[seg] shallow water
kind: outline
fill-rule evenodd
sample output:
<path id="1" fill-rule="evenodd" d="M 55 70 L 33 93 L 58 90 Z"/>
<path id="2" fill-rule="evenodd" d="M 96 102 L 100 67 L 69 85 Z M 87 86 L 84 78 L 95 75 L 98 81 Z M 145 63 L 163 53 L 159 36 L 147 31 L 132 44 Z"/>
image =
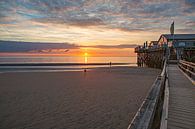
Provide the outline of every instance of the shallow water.
<path id="1" fill-rule="evenodd" d="M 135 64 L 137 59 L 136 57 L 78 57 L 80 56 L 76 57 L 60 56 L 48 56 L 50 57 L 44 56 L 0 56 L 0 63 L 87 63 L 110 63 L 108 62 L 117 63 L 126 63 Z"/>

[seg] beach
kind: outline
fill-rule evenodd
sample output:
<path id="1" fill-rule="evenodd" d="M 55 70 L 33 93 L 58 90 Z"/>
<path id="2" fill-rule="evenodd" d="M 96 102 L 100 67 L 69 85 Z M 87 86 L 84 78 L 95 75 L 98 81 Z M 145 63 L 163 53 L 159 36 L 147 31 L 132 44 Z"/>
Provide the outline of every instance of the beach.
<path id="1" fill-rule="evenodd" d="M 109 68 L 96 68 L 87 70 L 87 72 L 81 71 L 70 71 L 36 72 L 10 72 L 0 73 L 0 128 L 5 129 L 22 129 L 20 128 L 31 129 L 37 128 L 44 129 L 126 129 L 130 123 L 143 101 L 151 87 L 155 79 L 160 72 L 159 69 L 131 67 L 113 67 Z"/>

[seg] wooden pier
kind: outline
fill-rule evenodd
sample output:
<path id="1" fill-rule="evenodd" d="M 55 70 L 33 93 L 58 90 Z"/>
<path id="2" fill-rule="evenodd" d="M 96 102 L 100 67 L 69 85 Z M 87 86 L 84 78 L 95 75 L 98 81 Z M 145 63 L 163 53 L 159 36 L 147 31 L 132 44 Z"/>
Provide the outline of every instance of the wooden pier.
<path id="1" fill-rule="evenodd" d="M 168 67 L 169 87 L 169 97 L 168 114 L 167 129 L 195 129 L 195 85 L 193 85 L 191 81 L 185 76 L 183 72 L 181 72 L 181 71 L 177 65 L 169 65 Z"/>
<path id="2" fill-rule="evenodd" d="M 195 129 L 195 84 L 193 79 L 184 72 L 194 74 L 195 67 L 193 67 L 194 63 L 190 63 L 191 67 L 186 61 L 179 61 L 183 64 L 169 64 L 165 61 L 163 69 L 161 75 L 157 77 L 151 89 L 139 110 L 129 126 L 128 129 Z M 185 67 L 182 68 L 186 68 L 185 70 L 178 67 L 181 65 Z M 187 68 L 191 68 L 188 71 Z M 184 66 L 188 65 L 188 67 Z"/>
<path id="3" fill-rule="evenodd" d="M 161 35 L 160 40 L 152 46 L 147 46 L 146 43 L 142 46 L 138 46 L 135 50 L 138 56 L 137 62 L 138 66 L 142 67 L 144 66 L 156 68 L 161 68 L 162 72 L 160 76 L 159 75 L 153 84 L 151 89 L 131 123 L 128 127 L 128 129 L 195 129 L 195 59 L 195 34 L 190 34 L 188 35 L 176 35 L 177 37 L 173 42 L 172 35 Z M 171 42 L 172 46 L 169 46 Z"/>

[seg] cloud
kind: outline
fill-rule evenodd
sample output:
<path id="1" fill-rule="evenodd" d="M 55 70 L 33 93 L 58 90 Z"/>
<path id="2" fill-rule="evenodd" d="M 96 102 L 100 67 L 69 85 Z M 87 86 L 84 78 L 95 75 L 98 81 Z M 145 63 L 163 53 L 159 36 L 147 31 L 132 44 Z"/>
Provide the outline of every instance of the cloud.
<path id="1" fill-rule="evenodd" d="M 78 19 L 74 18 L 66 19 L 66 20 L 59 18 L 60 19 L 52 18 L 38 18 L 33 21 L 44 23 L 60 24 L 64 24 L 72 26 L 77 26 L 81 27 L 94 26 L 105 25 L 101 19 L 99 18 L 82 18 Z"/>
<path id="2" fill-rule="evenodd" d="M 167 30 L 169 33 L 169 27 L 173 20 L 175 20 L 176 29 L 183 29 L 183 33 L 195 33 L 195 29 L 189 30 L 190 23 L 184 24 L 187 21 L 195 22 L 195 4 L 194 0 L 178 0 L 176 1 L 166 0 L 107 0 L 39 0 L 0 0 L 0 32 L 1 40 L 8 40 L 19 39 L 25 41 L 30 39 L 26 39 L 30 33 L 32 38 L 37 37 L 37 40 L 42 41 L 46 41 L 50 40 L 53 41 L 54 37 L 52 35 L 55 28 L 55 35 L 59 40 L 63 39 L 67 39 L 66 42 L 70 42 L 75 41 L 75 38 L 85 39 L 87 38 L 96 37 L 96 35 L 87 35 L 86 31 L 90 32 L 97 28 L 102 29 L 102 31 L 109 29 L 118 30 L 116 29 L 123 31 L 127 33 L 141 32 L 146 31 L 154 32 L 159 31 L 159 32 Z M 84 32 L 75 33 L 71 35 L 66 32 L 72 30 L 68 29 L 74 27 L 83 28 Z M 28 33 L 24 33 L 27 31 L 28 29 Z M 120 38 L 118 41 L 122 39 Z"/>
<path id="3" fill-rule="evenodd" d="M 101 19 L 97 18 L 91 18 L 87 19 L 70 19 L 68 23 L 69 25 L 80 26 L 93 26 L 104 25 L 103 21 Z"/>
<path id="4" fill-rule="evenodd" d="M 186 24 L 188 27 L 195 27 L 195 21 L 187 21 Z"/>
<path id="5" fill-rule="evenodd" d="M 194 13 L 195 11 L 195 1 L 193 0 L 185 0 L 185 3 L 186 7 L 184 11 L 184 12 L 189 13 Z"/>
<path id="6" fill-rule="evenodd" d="M 94 48 L 107 49 L 111 49 L 115 48 L 119 49 L 130 48 L 134 48 L 138 45 L 134 44 L 122 44 L 118 45 L 101 45 L 87 46 L 81 46 L 84 47 Z"/>
<path id="7" fill-rule="evenodd" d="M 0 41 L 0 52 L 36 52 L 40 53 L 51 52 L 68 52 L 72 49 L 87 48 L 93 48 L 108 49 L 115 48 L 120 49 L 129 48 L 133 48 L 137 46 L 136 44 L 129 44 L 111 45 L 101 45 L 87 46 L 79 45 L 68 43 L 49 43 L 43 42 L 45 43 L 29 42 L 11 41 Z"/>
<path id="8" fill-rule="evenodd" d="M 65 49 L 64 52 L 68 52 L 67 48 L 68 49 L 74 49 L 78 48 L 78 46 L 74 44 L 66 43 L 40 43 L 26 42 L 10 41 L 0 41 L 0 52 L 29 52 L 31 51 L 44 52 L 44 50 L 47 50 L 48 53 L 51 49 Z"/>

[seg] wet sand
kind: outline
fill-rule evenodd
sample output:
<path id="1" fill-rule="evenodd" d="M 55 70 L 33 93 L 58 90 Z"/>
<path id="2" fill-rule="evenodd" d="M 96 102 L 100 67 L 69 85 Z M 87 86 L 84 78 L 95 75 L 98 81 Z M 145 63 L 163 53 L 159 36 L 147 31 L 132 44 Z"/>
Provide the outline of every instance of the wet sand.
<path id="1" fill-rule="evenodd" d="M 5 129 L 36 129 L 102 129 L 126 129 L 128 125 L 134 116 L 148 92 L 157 75 L 161 72 L 159 70 L 148 68 L 124 67 L 115 67 L 111 68 L 101 68 L 90 70 L 86 72 L 80 71 L 52 72 L 26 72 L 0 73 L 0 128 Z"/>

